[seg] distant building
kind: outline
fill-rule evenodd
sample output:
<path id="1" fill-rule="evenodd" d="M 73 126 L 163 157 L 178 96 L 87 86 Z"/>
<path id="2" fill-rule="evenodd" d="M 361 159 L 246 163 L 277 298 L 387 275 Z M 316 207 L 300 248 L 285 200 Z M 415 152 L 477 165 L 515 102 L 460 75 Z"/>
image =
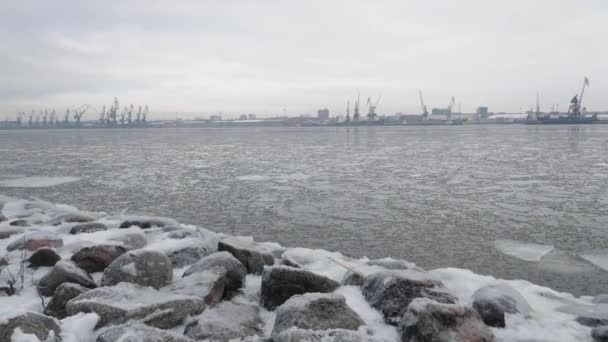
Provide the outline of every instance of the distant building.
<path id="1" fill-rule="evenodd" d="M 330 112 L 329 109 L 325 108 L 323 109 L 319 109 L 317 113 L 318 113 L 317 117 L 319 121 L 329 121 L 330 116 Z"/>
<path id="2" fill-rule="evenodd" d="M 485 119 L 489 117 L 489 114 L 488 107 L 482 106 L 480 107 L 478 107 L 476 111 L 477 117 L 481 119 Z"/>
<path id="3" fill-rule="evenodd" d="M 256 114 L 251 113 L 249 114 L 248 115 L 248 119 L 251 120 L 255 120 L 257 119 Z"/>
<path id="4" fill-rule="evenodd" d="M 239 118 L 239 120 L 247 120 L 248 118 L 249 117 L 245 114 L 241 114 Z"/>
<path id="5" fill-rule="evenodd" d="M 210 121 L 222 121 L 222 116 L 220 115 L 211 115 L 210 117 Z"/>
<path id="6" fill-rule="evenodd" d="M 432 108 L 431 113 L 431 115 L 449 115 L 450 113 L 450 109 L 442 108 Z"/>

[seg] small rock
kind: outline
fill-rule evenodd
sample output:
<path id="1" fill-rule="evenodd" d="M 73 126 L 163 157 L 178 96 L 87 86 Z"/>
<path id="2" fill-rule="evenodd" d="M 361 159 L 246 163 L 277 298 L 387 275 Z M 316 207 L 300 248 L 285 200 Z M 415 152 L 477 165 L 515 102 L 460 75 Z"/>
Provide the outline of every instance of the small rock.
<path id="1" fill-rule="evenodd" d="M 16 328 L 20 328 L 23 333 L 35 335 L 39 340 L 47 342 L 56 342 L 61 341 L 60 335 L 61 329 L 57 321 L 53 318 L 36 313 L 31 312 L 27 312 L 14 317 L 0 323 L 0 341 L 5 342 L 12 341 L 11 337 Z"/>
<path id="2" fill-rule="evenodd" d="M 190 265 L 195 263 L 208 254 L 207 250 L 201 246 L 191 246 L 189 247 L 185 247 L 181 249 L 170 252 L 168 256 L 172 263 L 173 267 L 180 268 Z"/>
<path id="3" fill-rule="evenodd" d="M 31 267 L 47 267 L 54 266 L 61 258 L 54 249 L 45 247 L 39 249 L 32 254 L 28 260 Z"/>
<path id="4" fill-rule="evenodd" d="M 242 264 L 228 252 L 217 252 L 203 258 L 186 270 L 183 276 L 188 276 L 194 273 L 206 271 L 215 267 L 221 267 L 226 270 L 226 284 L 224 292 L 224 298 L 229 299 L 236 295 L 243 286 L 245 281 L 246 274 L 246 270 Z"/>
<path id="5" fill-rule="evenodd" d="M 273 335 L 277 334 L 294 326 L 303 329 L 318 330 L 337 329 L 356 330 L 365 323 L 362 320 L 346 303 L 344 296 L 337 294 L 308 293 L 306 294 L 294 296 L 276 309 L 276 317 L 273 331 Z"/>
<path id="6" fill-rule="evenodd" d="M 345 274 L 343 281 L 342 279 L 342 284 L 345 285 L 361 286 L 364 284 L 366 277 L 361 273 L 350 270 Z"/>
<path id="7" fill-rule="evenodd" d="M 180 279 L 163 288 L 162 290 L 172 293 L 185 295 L 195 297 L 199 297 L 204 299 L 207 305 L 213 305 L 219 303 L 222 299 L 226 282 L 226 271 L 222 268 L 215 268 L 202 272 L 198 272 Z"/>
<path id="8" fill-rule="evenodd" d="M 264 307 L 271 310 L 282 304 L 295 295 L 313 292 L 318 292 L 325 293 L 333 291 L 340 286 L 336 281 L 314 273 L 300 269 L 286 266 L 273 266 L 265 269 L 262 276 L 261 295 L 261 302 Z"/>
<path id="9" fill-rule="evenodd" d="M 608 342 L 608 326 L 601 326 L 595 328 L 591 330 L 591 335 L 594 341 L 597 342 Z"/>
<path id="10" fill-rule="evenodd" d="M 45 314 L 51 316 L 61 319 L 66 318 L 66 303 L 72 299 L 90 290 L 76 283 L 63 283 L 56 289 L 54 294 L 52 298 L 46 306 L 45 310 Z"/>
<path id="11" fill-rule="evenodd" d="M 592 301 L 592 303 L 597 304 L 608 304 L 608 294 L 601 294 L 596 296 L 595 296 Z"/>
<path id="12" fill-rule="evenodd" d="M 163 330 L 138 323 L 130 323 L 123 325 L 113 326 L 102 332 L 97 338 L 96 342 L 192 342 L 192 340 L 186 337 L 172 333 L 172 332 Z"/>
<path id="13" fill-rule="evenodd" d="M 67 260 L 59 260 L 48 272 L 48 273 L 41 278 L 38 283 L 38 289 L 41 294 L 45 296 L 49 296 L 53 295 L 57 287 L 62 284 L 69 282 L 76 283 L 88 288 L 95 288 L 96 284 L 87 272 L 79 268 L 74 262 Z"/>
<path id="14" fill-rule="evenodd" d="M 137 249 L 141 249 L 147 245 L 147 238 L 143 233 L 139 232 L 129 232 L 127 233 L 120 234 L 111 238 L 110 240 L 120 242 L 129 247 L 133 250 Z"/>
<path id="15" fill-rule="evenodd" d="M 0 215 L 0 222 L 3 222 L 8 220 L 1 212 Z M 0 206 L 0 210 L 1 208 L 3 206 Z"/>
<path id="16" fill-rule="evenodd" d="M 69 316 L 82 312 L 86 313 L 93 312 L 100 316 L 97 328 L 112 324 L 112 325 L 121 324 L 131 320 L 139 320 L 148 325 L 163 329 L 169 329 L 181 324 L 186 317 L 199 314 L 205 309 L 206 305 L 203 298 L 156 290 L 150 287 L 124 282 L 117 285 L 108 287 L 101 287 L 87 292 L 69 301 L 66 305 L 66 311 Z"/>
<path id="17" fill-rule="evenodd" d="M 179 226 L 179 223 L 174 220 L 169 218 L 159 217 L 154 217 L 134 216 L 126 219 L 120 223 L 119 228 L 129 228 L 135 226 L 144 229 L 155 227 L 175 226 Z"/>
<path id="18" fill-rule="evenodd" d="M 505 328 L 505 313 L 512 314 L 520 313 L 526 315 L 532 310 L 524 298 L 515 289 L 508 285 L 504 284 L 497 284 L 483 287 L 477 290 L 473 295 L 473 307 L 480 315 L 487 326 Z"/>
<path id="19" fill-rule="evenodd" d="M 444 286 L 439 280 L 431 279 L 422 272 L 414 271 L 393 271 L 370 274 L 366 279 L 361 289 L 364 296 L 371 306 L 378 310 L 382 313 L 387 324 L 398 325 L 405 311 L 413 299 L 423 297 L 433 299 L 441 303 L 456 303 L 456 298 L 450 294 Z"/>
<path id="20" fill-rule="evenodd" d="M 99 272 L 104 271 L 113 261 L 126 252 L 128 249 L 122 246 L 112 245 L 95 245 L 97 246 L 86 247 L 82 248 L 73 255 L 71 259 L 76 265 L 90 273 Z"/>
<path id="21" fill-rule="evenodd" d="M 227 341 L 235 339 L 240 339 L 253 336 L 263 336 L 263 332 L 264 323 L 260 315 L 260 311 L 259 307 L 248 304 L 229 302 L 223 302 L 218 305 L 206 310 L 194 321 L 188 324 L 183 334 L 195 340 Z M 217 319 L 222 317 L 230 319 Z"/>
<path id="22" fill-rule="evenodd" d="M 90 233 L 98 231 L 103 231 L 107 230 L 107 226 L 102 223 L 96 222 L 87 222 L 89 223 L 84 223 L 73 226 L 70 231 L 70 234 L 73 234 Z"/>
<path id="23" fill-rule="evenodd" d="M 244 265 L 248 273 L 260 274 L 264 269 L 265 265 L 274 265 L 274 259 L 272 255 L 264 252 L 258 248 L 253 243 L 249 243 L 236 238 L 230 237 L 218 242 L 218 251 L 226 251 L 230 253 Z"/>
<path id="24" fill-rule="evenodd" d="M 63 242 L 62 239 L 53 236 L 49 234 L 43 233 L 33 233 L 22 237 L 14 241 L 6 247 L 6 251 L 21 250 L 25 249 L 29 251 L 35 251 L 40 248 L 44 247 L 53 248 L 59 248 L 63 246 Z"/>
<path id="25" fill-rule="evenodd" d="M 14 220 L 10 222 L 9 221 L 9 225 L 14 226 L 24 227 L 28 227 L 29 225 L 27 221 L 28 220 L 22 219 L 16 219 L 18 220 Z"/>
<path id="26" fill-rule="evenodd" d="M 10 236 L 23 233 L 26 230 L 22 227 L 14 226 L 2 226 L 4 227 L 0 227 L 0 239 L 5 239 L 10 237 Z"/>
<path id="27" fill-rule="evenodd" d="M 162 253 L 156 251 L 144 250 L 136 250 L 123 254 L 111 263 L 105 270 L 101 282 L 102 286 L 110 286 L 115 285 L 121 282 L 128 282 L 151 287 L 158 289 L 169 284 L 172 279 L 172 265 L 170 259 Z"/>
<path id="28" fill-rule="evenodd" d="M 477 312 L 472 308 L 454 304 L 443 304 L 427 298 L 415 298 L 408 307 L 399 327 L 399 331 L 402 341 L 456 341 L 479 342 L 491 342 L 495 340 L 492 331 L 485 325 Z"/>

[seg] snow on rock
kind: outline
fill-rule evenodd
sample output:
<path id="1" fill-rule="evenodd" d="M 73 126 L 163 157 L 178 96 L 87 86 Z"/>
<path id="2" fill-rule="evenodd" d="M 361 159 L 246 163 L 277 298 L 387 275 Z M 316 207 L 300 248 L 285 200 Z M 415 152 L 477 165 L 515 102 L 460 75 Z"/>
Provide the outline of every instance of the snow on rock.
<path id="1" fill-rule="evenodd" d="M 528 315 L 532 310 L 526 300 L 512 287 L 504 283 L 498 283 L 480 288 L 473 295 L 473 307 L 481 316 L 485 324 L 495 327 L 505 328 L 505 314 L 517 314 Z"/>
<path id="2" fill-rule="evenodd" d="M 156 290 L 152 287 L 142 286 L 130 283 L 121 283 L 114 286 L 97 288 L 82 294 L 66 303 L 66 311 L 69 316 L 82 312 L 87 313 L 94 312 L 100 317 L 97 327 L 101 327 L 110 324 L 121 324 L 131 320 L 142 320 L 145 324 L 164 329 L 168 329 L 180 324 L 187 316 L 197 314 L 203 311 L 206 306 L 204 299 L 197 297 Z"/>
<path id="3" fill-rule="evenodd" d="M 102 231 L 107 230 L 107 229 L 106 225 L 100 222 L 88 222 L 86 223 L 78 224 L 74 226 L 70 229 L 70 234 L 93 233 L 91 232 Z"/>
<path id="4" fill-rule="evenodd" d="M 397 325 L 400 321 L 409 304 L 416 298 L 430 298 L 442 303 L 455 303 L 457 300 L 444 286 L 442 282 L 422 272 L 405 270 L 406 271 L 389 271 L 376 273 L 367 277 L 362 287 L 362 293 L 369 303 L 383 314 L 385 320 L 388 324 Z"/>
<path id="5" fill-rule="evenodd" d="M 273 309 L 282 304 L 294 295 L 304 294 L 310 292 L 320 292 L 325 293 L 333 291 L 340 286 L 336 281 L 320 275 L 311 272 L 296 268 L 287 266 L 275 266 L 265 268 L 262 276 L 261 295 L 261 302 L 264 307 L 268 309 Z"/>
<path id="6" fill-rule="evenodd" d="M 16 329 L 21 329 L 16 335 L 24 339 L 24 334 L 33 335 L 38 339 L 42 341 L 58 341 L 60 340 L 55 338 L 59 336 L 61 330 L 58 321 L 50 317 L 31 312 L 27 312 L 11 318 L 4 322 L 0 321 L 0 341 L 11 341 L 11 338 Z"/>
<path id="7" fill-rule="evenodd" d="M 213 268 L 220 267 L 226 270 L 226 286 L 224 292 L 224 298 L 229 299 L 236 295 L 243 286 L 247 272 L 244 266 L 228 252 L 217 252 L 203 258 L 186 270 L 183 275 L 184 277 L 199 272 L 203 272 Z"/>
<path id="8" fill-rule="evenodd" d="M 6 239 L 12 236 L 13 235 L 21 234 L 25 232 L 25 228 L 17 226 L 12 226 L 8 224 L 2 224 L 4 223 L 0 224 L 0 239 Z"/>
<path id="9" fill-rule="evenodd" d="M 192 342 L 192 340 L 186 337 L 167 331 L 152 327 L 139 323 L 130 323 L 132 324 L 127 324 L 109 327 L 102 332 L 97 339 L 96 342 Z"/>
<path id="10" fill-rule="evenodd" d="M 266 248 L 257 244 L 251 239 L 246 239 L 239 237 L 229 237 L 223 239 L 218 242 L 218 251 L 226 251 L 230 253 L 243 264 L 249 273 L 260 274 L 263 270 L 265 265 L 274 265 L 274 256 L 266 250 Z"/>
<path id="11" fill-rule="evenodd" d="M 301 329 L 320 330 L 334 329 L 357 330 L 364 323 L 357 313 L 350 308 L 347 304 L 344 296 L 337 294 L 311 293 L 294 296 L 277 308 L 273 334 L 275 335 L 294 326 Z"/>
<path id="12" fill-rule="evenodd" d="M 526 261 L 536 262 L 541 260 L 543 256 L 552 251 L 555 247 L 548 245 L 543 245 L 535 243 L 506 239 L 499 239 L 495 241 L 495 246 L 501 253 Z"/>
<path id="13" fill-rule="evenodd" d="M 376 341 L 368 336 L 363 332 L 343 329 L 331 329 L 319 331 L 307 329 L 301 329 L 294 327 L 292 327 L 272 337 L 272 341 L 277 342 L 296 342 L 300 341 L 315 342 L 359 342 Z"/>
<path id="14" fill-rule="evenodd" d="M 495 340 L 492 331 L 486 326 L 477 312 L 473 308 L 455 304 L 443 304 L 427 298 L 416 298 L 411 302 L 402 318 L 399 330 L 402 341 L 456 341 L 479 342 L 491 342 Z"/>
<path id="15" fill-rule="evenodd" d="M 203 298 L 206 304 L 211 305 L 219 303 L 222 299 L 225 288 L 226 280 L 226 271 L 222 268 L 214 268 L 202 272 L 198 272 L 184 277 L 175 281 L 161 290 L 163 291 L 197 297 Z"/>
<path id="16" fill-rule="evenodd" d="M 63 240 L 49 233 L 41 232 L 34 232 L 26 235 L 16 240 L 9 244 L 6 248 L 7 251 L 20 250 L 25 249 L 29 251 L 34 251 L 40 248 L 44 247 L 55 248 L 59 248 L 63 246 Z"/>
<path id="17" fill-rule="evenodd" d="M 88 288 L 95 288 L 96 284 L 87 272 L 79 268 L 76 264 L 71 261 L 65 260 L 58 261 L 48 272 L 48 273 L 41 278 L 38 283 L 38 289 L 41 294 L 47 296 L 53 295 L 57 287 L 64 283 L 70 282 L 72 283 L 76 283 Z"/>
<path id="18" fill-rule="evenodd" d="M 185 329 L 184 334 L 192 339 L 197 340 L 225 341 L 247 337 L 255 336 L 264 337 L 263 327 L 264 323 L 261 317 L 260 308 L 254 305 L 228 301 L 226 301 L 206 310 L 193 321 L 188 324 Z"/>
<path id="19" fill-rule="evenodd" d="M 144 286 L 151 286 L 157 289 L 167 285 L 171 283 L 173 274 L 171 262 L 167 256 L 161 252 L 149 250 L 138 250 L 124 253 L 115 260 L 105 269 L 101 282 L 101 286 L 108 286 L 115 285 L 122 282 L 128 282 L 138 284 Z M 135 273 L 133 271 L 132 262 L 135 266 Z"/>
<path id="20" fill-rule="evenodd" d="M 80 313 L 61 320 L 61 327 L 62 331 L 61 334 L 62 342 L 95 342 L 95 335 L 94 330 L 99 318 L 99 316 L 93 313 Z"/>

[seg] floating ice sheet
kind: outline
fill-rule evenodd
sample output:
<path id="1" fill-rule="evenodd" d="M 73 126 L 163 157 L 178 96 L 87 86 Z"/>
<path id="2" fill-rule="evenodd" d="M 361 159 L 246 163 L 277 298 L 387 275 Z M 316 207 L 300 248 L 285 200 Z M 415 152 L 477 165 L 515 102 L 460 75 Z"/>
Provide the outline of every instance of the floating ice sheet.
<path id="1" fill-rule="evenodd" d="M 608 252 L 604 252 L 602 253 L 589 253 L 581 254 L 580 257 L 585 260 L 594 265 L 604 270 L 608 271 Z"/>
<path id="2" fill-rule="evenodd" d="M 9 179 L 0 181 L 0 187 L 18 187 L 31 188 L 46 187 L 50 187 L 66 183 L 74 182 L 79 180 L 79 178 L 67 176 L 65 177 L 57 177 L 35 176 L 30 177 L 26 177 L 13 179 Z"/>
<path id="3" fill-rule="evenodd" d="M 506 239 L 499 239 L 495 241 L 495 247 L 502 253 L 522 260 L 534 262 L 540 261 L 542 257 L 551 252 L 554 248 L 553 246 L 521 241 Z"/>

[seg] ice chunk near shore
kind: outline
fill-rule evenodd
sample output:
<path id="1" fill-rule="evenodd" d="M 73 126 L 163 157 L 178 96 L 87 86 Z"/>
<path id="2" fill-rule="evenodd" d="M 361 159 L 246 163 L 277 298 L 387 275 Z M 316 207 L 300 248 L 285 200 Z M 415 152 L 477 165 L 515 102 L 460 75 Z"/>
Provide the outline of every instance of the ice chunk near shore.
<path id="1" fill-rule="evenodd" d="M 506 239 L 499 239 L 495 241 L 495 248 L 502 253 L 525 261 L 536 262 L 540 261 L 543 257 L 554 249 L 554 246 L 550 245 L 543 245 L 535 243 Z"/>
<path id="2" fill-rule="evenodd" d="M 608 271 L 608 252 L 593 252 L 589 253 L 585 253 L 580 255 L 581 258 L 594 265 L 606 271 Z"/>
<path id="3" fill-rule="evenodd" d="M 50 187 L 62 184 L 74 182 L 80 180 L 80 178 L 67 176 L 65 177 L 59 177 L 37 176 L 32 176 L 30 177 L 26 177 L 14 179 L 7 179 L 0 181 L 0 187 L 16 187 L 29 188 Z"/>

